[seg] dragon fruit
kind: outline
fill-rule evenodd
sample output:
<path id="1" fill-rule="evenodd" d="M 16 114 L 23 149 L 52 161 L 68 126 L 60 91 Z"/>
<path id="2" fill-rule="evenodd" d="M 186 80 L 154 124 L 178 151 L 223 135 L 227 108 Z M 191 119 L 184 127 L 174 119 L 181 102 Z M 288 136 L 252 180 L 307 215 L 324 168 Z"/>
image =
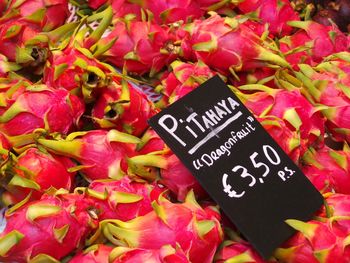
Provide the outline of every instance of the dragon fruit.
<path id="1" fill-rule="evenodd" d="M 348 90 L 350 86 L 350 80 L 347 74 L 338 68 L 339 73 L 333 73 L 329 71 L 322 69 L 322 63 L 317 68 L 313 69 L 309 65 L 303 64 L 299 64 L 300 72 L 295 73 L 298 78 L 302 81 L 306 90 L 311 96 L 313 102 L 322 105 L 321 111 L 327 120 L 326 124 L 335 139 L 339 141 L 346 139 L 350 143 L 350 126 L 348 121 L 350 117 L 349 112 L 350 106 L 350 100 L 348 94 Z M 333 70 L 336 69 L 334 64 Z"/>
<path id="2" fill-rule="evenodd" d="M 271 115 L 283 119 L 287 126 L 293 131 L 300 133 L 300 154 L 302 155 L 309 146 L 318 144 L 322 147 L 324 131 L 324 119 L 321 115 L 306 98 L 302 95 L 298 89 L 290 91 L 278 89 L 272 89 L 262 85 L 254 84 L 237 87 L 239 88 L 234 90 L 238 93 L 236 93 L 243 101 L 246 107 L 259 117 L 267 116 Z M 251 94 L 244 94 L 238 90 L 238 89 L 251 92 L 259 91 Z"/>
<path id="3" fill-rule="evenodd" d="M 269 32 L 274 36 L 281 36 L 288 35 L 292 32 L 293 28 L 286 23 L 289 21 L 296 21 L 300 20 L 299 16 L 293 9 L 289 0 L 274 0 L 270 1 L 256 0 L 246 0 L 240 2 L 237 6 L 241 13 L 250 15 L 254 17 L 254 19 L 258 19 L 258 24 L 264 25 L 268 23 L 268 28 Z"/>
<path id="4" fill-rule="evenodd" d="M 271 116 L 265 116 L 267 117 L 257 118 L 257 119 L 264 128 L 272 137 L 293 161 L 298 164 L 299 163 L 300 153 L 305 151 L 307 149 L 300 149 L 303 147 L 300 143 L 300 138 L 297 132 L 290 129 L 283 120 L 277 117 Z"/>
<path id="5" fill-rule="evenodd" d="M 68 6 L 68 0 L 50 0 L 46 1 L 42 0 L 27 0 L 25 1 L 10 1 L 7 10 L 0 19 L 2 23 L 6 21 L 16 20 L 20 19 L 29 23 L 34 27 L 37 27 L 41 31 L 50 31 L 64 24 L 69 15 Z"/>
<path id="6" fill-rule="evenodd" d="M 69 171 L 67 170 L 75 165 L 69 158 L 52 155 L 46 152 L 43 152 L 36 148 L 30 148 L 22 153 L 13 163 L 9 162 L 7 169 L 13 170 L 14 174 L 9 176 L 13 176 L 6 187 L 9 192 L 10 198 L 14 204 L 22 200 L 32 191 L 30 200 L 40 199 L 42 194 L 51 187 L 58 189 L 63 188 L 69 190 L 73 184 L 74 180 L 74 173 L 67 172 Z"/>
<path id="7" fill-rule="evenodd" d="M 326 206 L 324 206 L 317 216 L 321 218 L 329 218 L 333 225 L 341 229 L 346 233 L 349 233 L 350 229 L 350 223 L 349 219 L 350 213 L 349 214 L 350 202 L 350 195 L 331 193 L 324 194 Z"/>
<path id="8" fill-rule="evenodd" d="M 349 41 L 346 36 L 335 26 L 325 26 L 312 21 L 295 21 L 287 23 L 290 25 L 301 29 L 291 36 L 287 36 L 279 40 L 281 50 L 286 56 L 287 61 L 295 68 L 297 68 L 297 64 L 304 63 L 314 65 L 321 62 L 323 58 L 332 54 L 335 53 L 348 50 L 349 46 Z"/>
<path id="9" fill-rule="evenodd" d="M 7 57 L 1 54 L 0 55 L 0 78 L 2 78 L 7 77 L 9 72 L 19 70 L 20 68 L 20 66 L 8 61 Z"/>
<path id="10" fill-rule="evenodd" d="M 206 65 L 203 62 L 199 61 L 195 63 L 185 63 L 178 60 L 172 62 L 170 66 L 172 70 L 171 73 L 164 77 L 161 84 L 156 88 L 159 92 L 163 94 L 162 100 L 156 104 L 161 107 L 167 106 L 169 104 L 174 102 L 185 95 L 216 74 Z"/>
<path id="11" fill-rule="evenodd" d="M 0 0 L 0 16 L 2 16 L 2 15 L 7 9 L 8 4 L 8 0 Z"/>
<path id="12" fill-rule="evenodd" d="M 264 67 L 262 68 L 257 68 L 253 70 L 244 72 L 237 72 L 237 75 L 231 78 L 230 79 L 230 83 L 234 86 L 239 86 L 249 84 L 262 84 L 268 86 L 272 88 L 277 88 L 276 84 L 275 83 L 275 78 L 276 70 L 271 68 Z"/>
<path id="13" fill-rule="evenodd" d="M 115 22 L 113 31 L 106 37 L 100 40 L 98 45 L 106 45 L 112 41 L 116 42 L 109 50 L 104 53 L 107 61 L 120 68 L 124 68 L 130 74 L 137 74 L 142 75 L 148 73 L 153 76 L 157 73 L 166 65 L 170 63 L 176 58 L 175 49 L 173 43 L 175 40 L 168 27 L 164 26 L 160 26 L 156 24 L 144 21 L 136 21 L 133 16 L 126 16 L 123 20 L 119 19 Z"/>
<path id="14" fill-rule="evenodd" d="M 223 242 L 222 247 L 217 253 L 214 259 L 214 263 L 235 262 L 251 262 L 260 263 L 277 262 L 275 261 L 266 261 L 261 258 L 257 253 L 248 243 L 243 241 L 237 242 L 229 240 Z"/>
<path id="15" fill-rule="evenodd" d="M 133 156 L 136 146 L 135 144 L 139 142 L 139 138 L 113 130 L 107 131 L 101 130 L 91 130 L 93 131 L 71 133 L 65 140 L 52 140 L 40 138 L 36 141 L 48 150 L 60 155 L 66 156 L 74 159 L 80 163 L 80 170 L 84 175 L 86 179 L 90 181 L 100 179 L 105 179 L 109 178 L 120 179 L 128 169 L 128 166 L 126 158 Z"/>
<path id="16" fill-rule="evenodd" d="M 155 184 L 150 184 L 142 182 L 131 181 L 129 177 L 126 176 L 119 180 L 101 180 L 92 182 L 87 189 L 83 189 L 75 188 L 80 190 L 84 190 L 91 198 L 95 198 L 97 203 L 99 204 L 100 210 L 99 216 L 100 220 L 109 219 L 118 219 L 123 221 L 127 221 L 146 214 L 153 210 L 151 204 L 154 200 L 158 200 L 159 196 L 165 191 Z"/>
<path id="17" fill-rule="evenodd" d="M 53 259 L 61 259 L 77 248 L 81 246 L 86 238 L 98 224 L 96 215 L 92 209 L 94 202 L 80 195 L 66 194 L 58 194 L 55 196 L 47 195 L 43 195 L 41 200 L 31 202 L 24 205 L 16 210 L 12 209 L 8 210 L 7 222 L 5 230 L 0 236 L 0 260 L 7 262 L 28 262 L 29 260 L 45 262 L 52 262 Z"/>
<path id="18" fill-rule="evenodd" d="M 222 239 L 222 232 L 220 224 L 215 217 L 206 213 L 198 204 L 195 200 L 193 192 L 190 192 L 186 199 L 185 203 L 180 204 L 172 203 L 168 200 L 162 199 L 157 202 L 153 202 L 154 211 L 126 222 L 118 220 L 101 221 L 99 231 L 90 239 L 90 243 L 99 238 L 101 233 L 110 241 L 117 245 L 128 246 L 132 248 L 154 249 L 158 249 L 165 245 L 170 245 L 175 247 L 177 243 L 188 257 L 191 263 L 207 263 L 212 262 L 215 252 Z"/>
<path id="19" fill-rule="evenodd" d="M 111 81 L 113 69 L 108 65 L 97 60 L 88 49 L 76 47 L 72 49 L 70 46 L 62 51 L 60 50 L 53 51 L 52 54 L 46 64 L 43 74 L 43 81 L 45 84 L 54 88 L 63 88 L 80 97 L 85 99 L 88 103 L 92 100 L 94 94 L 92 94 L 94 90 L 108 86 Z"/>
<path id="20" fill-rule="evenodd" d="M 218 71 L 223 74 L 227 74 L 231 73 L 235 75 L 235 71 L 242 71 L 272 64 L 285 67 L 288 67 L 288 63 L 281 57 L 273 52 L 269 49 L 264 47 L 263 41 L 248 27 L 241 23 L 238 19 L 229 17 L 223 18 L 216 14 L 205 20 L 195 20 L 193 23 L 185 25 L 177 32 L 178 39 L 182 40 L 182 54 L 185 59 L 201 60 L 210 67 Z"/>
<path id="21" fill-rule="evenodd" d="M 177 200 L 183 201 L 188 193 L 193 190 L 197 198 L 201 199 L 207 197 L 207 193 L 201 186 L 194 176 L 188 170 L 175 155 L 172 153 L 164 157 L 167 163 L 166 167 L 160 170 L 160 178 L 159 182 L 164 185 L 176 195 Z"/>
<path id="22" fill-rule="evenodd" d="M 324 147 L 316 151 L 315 149 L 311 148 L 306 152 L 302 159 L 304 164 L 302 168 L 303 173 L 305 174 L 316 187 L 319 191 L 328 192 L 333 191 L 337 193 L 350 194 L 350 173 L 349 169 L 350 159 L 350 155 L 349 150 L 340 151 L 334 150 L 324 145 Z"/>
<path id="23" fill-rule="evenodd" d="M 343 231 L 329 221 L 323 222 L 313 220 L 306 223 L 301 221 L 291 219 L 286 221 L 290 226 L 299 232 L 296 234 L 280 248 L 276 250 L 274 254 L 277 259 L 283 262 L 291 263 L 308 262 L 312 263 L 325 262 L 334 262 L 345 263 L 350 261 L 350 251 L 348 238 L 349 233 Z"/>
<path id="24" fill-rule="evenodd" d="M 50 132 L 57 132 L 66 134 L 74 129 L 78 124 L 80 118 L 84 111 L 84 105 L 78 97 L 68 93 L 68 91 L 64 89 L 54 89 L 44 85 L 34 85 L 26 88 L 26 90 L 15 98 L 12 99 L 8 104 L 3 107 L 0 107 L 0 128 L 6 135 L 11 136 L 30 134 L 36 129 L 43 128 Z"/>
<path id="25" fill-rule="evenodd" d="M 136 136 L 140 136 L 149 126 L 147 121 L 156 113 L 153 104 L 143 93 L 124 81 L 123 80 L 121 85 L 115 82 L 108 87 L 102 90 L 92 110 L 92 116 L 98 128 L 114 128 L 121 131 L 129 133 Z"/>
<path id="26" fill-rule="evenodd" d="M 69 263 L 106 263 L 110 262 L 109 260 L 109 256 L 110 254 L 113 249 L 114 248 L 103 244 L 98 244 L 92 246 L 77 254 L 71 259 L 70 259 Z M 115 261 L 110 261 L 113 262 Z"/>
<path id="27" fill-rule="evenodd" d="M 158 249 L 149 249 L 135 248 L 117 247 L 111 252 L 110 257 L 110 262 L 117 263 L 128 263 L 141 262 L 164 263 L 190 263 L 190 262 L 185 254 L 181 249 L 177 247 L 176 249 L 170 245 L 165 245 Z"/>
<path id="28" fill-rule="evenodd" d="M 87 0 L 87 3 L 89 7 L 95 10 L 97 9 L 108 2 L 108 0 Z M 113 2 L 115 2 L 114 0 Z"/>
<path id="29" fill-rule="evenodd" d="M 141 138 L 141 142 L 138 144 L 137 149 L 138 154 L 143 155 L 145 155 L 154 152 L 168 152 L 168 151 L 167 147 L 164 142 L 154 130 L 150 127 L 143 135 Z"/>

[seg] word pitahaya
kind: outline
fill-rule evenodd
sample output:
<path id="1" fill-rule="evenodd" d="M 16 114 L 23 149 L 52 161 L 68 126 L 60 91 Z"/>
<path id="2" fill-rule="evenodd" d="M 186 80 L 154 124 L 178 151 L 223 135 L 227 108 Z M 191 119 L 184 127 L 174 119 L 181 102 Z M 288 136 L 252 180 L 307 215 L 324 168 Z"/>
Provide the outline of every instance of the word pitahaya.
<path id="1" fill-rule="evenodd" d="M 7 223 L 4 231 L 0 236 L 0 260 L 7 262 L 27 262 L 31 260 L 37 260 L 43 262 L 50 262 L 54 259 L 61 259 L 77 248 L 81 246 L 86 238 L 98 224 L 96 215 L 92 209 L 94 205 L 93 201 L 88 199 L 81 195 L 65 194 L 53 196 L 49 195 L 45 195 L 39 200 L 28 203 L 14 211 L 10 211 L 6 219 Z"/>
<path id="2" fill-rule="evenodd" d="M 117 245 L 129 246 L 133 248 L 158 249 L 165 245 L 170 245 L 175 247 L 177 243 L 189 258 L 190 262 L 197 263 L 207 263 L 212 262 L 215 252 L 222 239 L 222 232 L 220 224 L 214 216 L 208 214 L 199 206 L 194 197 L 193 192 L 190 192 L 184 204 L 176 204 L 164 199 L 158 201 L 159 203 L 153 201 L 154 211 L 142 216 L 126 222 L 118 220 L 108 220 L 100 222 L 100 228 L 89 242 L 94 241 L 102 233 L 108 240 Z"/>
<path id="3" fill-rule="evenodd" d="M 235 73 L 235 71 L 247 70 L 271 64 L 286 67 L 288 67 L 288 63 L 281 57 L 268 48 L 264 46 L 263 41 L 248 27 L 241 23 L 238 19 L 229 17 L 223 18 L 216 14 L 205 20 L 195 20 L 193 23 L 185 25 L 178 31 L 177 36 L 182 42 L 182 54 L 186 59 L 201 60 L 210 67 L 218 71 L 223 74 Z"/>

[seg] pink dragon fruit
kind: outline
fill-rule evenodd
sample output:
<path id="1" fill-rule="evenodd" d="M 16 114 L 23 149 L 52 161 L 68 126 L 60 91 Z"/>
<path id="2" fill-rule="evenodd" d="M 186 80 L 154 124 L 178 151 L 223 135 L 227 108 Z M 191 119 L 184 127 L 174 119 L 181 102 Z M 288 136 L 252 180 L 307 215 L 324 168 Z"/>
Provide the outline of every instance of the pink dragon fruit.
<path id="1" fill-rule="evenodd" d="M 228 240 L 223 242 L 222 247 L 217 253 L 214 259 L 214 263 L 235 262 L 249 262 L 262 263 L 277 262 L 272 260 L 270 261 L 266 261 L 261 258 L 258 254 L 247 242 L 243 241 L 237 242 Z"/>
<path id="2" fill-rule="evenodd" d="M 113 261 L 109 261 L 109 257 L 111 252 L 114 248 L 103 244 L 98 244 L 92 246 L 77 254 L 71 259 L 70 259 L 69 263 L 104 263 L 115 262 Z"/>
<path id="3" fill-rule="evenodd" d="M 324 126 L 325 119 L 321 115 L 306 98 L 302 95 L 298 89 L 290 91 L 278 89 L 272 89 L 262 85 L 254 84 L 237 87 L 239 88 L 235 90 L 237 95 L 241 98 L 244 103 L 257 117 L 269 116 L 271 115 L 283 119 L 289 129 L 300 133 L 300 154 L 302 155 L 309 146 L 319 143 L 321 146 L 323 142 Z M 251 94 L 243 94 L 238 89 L 252 92 L 259 91 Z"/>
<path id="4" fill-rule="evenodd" d="M 78 97 L 68 93 L 68 91 L 64 89 L 54 89 L 41 84 L 27 87 L 25 91 L 14 98 L 6 105 L 4 107 L 0 107 L 0 128 L 6 135 L 11 136 L 30 134 L 36 129 L 43 128 L 50 132 L 57 132 L 66 134 L 74 129 L 78 124 L 80 118 L 84 111 L 84 105 Z"/>
<path id="5" fill-rule="evenodd" d="M 4 15 L 3 14 L 7 9 L 8 4 L 8 0 L 0 0 L 0 16 Z"/>
<path id="6" fill-rule="evenodd" d="M 276 84 L 275 83 L 275 78 L 276 70 L 271 68 L 265 67 L 261 67 L 263 68 L 257 68 L 253 70 L 245 72 L 238 72 L 237 75 L 238 76 L 234 76 L 230 79 L 230 83 L 235 86 L 239 86 L 247 84 L 262 84 L 268 86 L 272 88 L 277 88 Z"/>
<path id="7" fill-rule="evenodd" d="M 303 173 L 305 174 L 316 187 L 319 191 L 328 192 L 333 191 L 337 193 L 350 194 L 350 154 L 349 150 L 341 151 L 337 151 L 325 146 L 317 151 L 311 148 L 306 152 L 302 159 L 304 164 L 302 168 Z"/>
<path id="8" fill-rule="evenodd" d="M 244 14 L 251 14 L 255 19 L 258 18 L 259 24 L 263 25 L 268 24 L 268 29 L 270 33 L 274 36 L 281 36 L 288 35 L 292 32 L 293 28 L 286 23 L 289 21 L 299 21 L 300 19 L 298 14 L 294 10 L 291 4 L 288 0 L 274 0 L 270 1 L 256 0 L 245 0 L 240 2 L 237 7 Z"/>
<path id="9" fill-rule="evenodd" d="M 101 220 L 108 219 L 118 219 L 123 221 L 127 221 L 146 214 L 153 210 L 151 203 L 155 200 L 158 200 L 159 196 L 165 191 L 155 184 L 150 184 L 142 182 L 131 181 L 129 177 L 126 176 L 119 180 L 104 180 L 94 181 L 90 184 L 89 188 L 85 189 L 86 193 L 93 198 L 95 198 L 100 208 L 99 217 Z"/>
<path id="10" fill-rule="evenodd" d="M 107 131 L 101 130 L 92 130 L 94 131 L 70 133 L 65 140 L 51 140 L 39 138 L 37 141 L 48 150 L 60 155 L 66 156 L 74 159 L 81 164 L 80 170 L 89 181 L 100 179 L 105 179 L 109 178 L 120 179 L 128 169 L 128 166 L 126 158 L 133 156 L 136 147 L 135 144 L 139 142 L 139 138 L 113 130 Z"/>
<path id="11" fill-rule="evenodd" d="M 70 194 L 64 194 L 55 196 L 45 195 L 39 200 L 28 203 L 14 211 L 11 208 L 8 212 L 6 228 L 0 236 L 0 260 L 7 262 L 27 262 L 31 260 L 45 262 L 52 262 L 53 259 L 59 260 L 81 246 L 86 238 L 98 224 L 96 215 L 92 209 L 94 202 L 88 199 L 83 196 Z"/>
<path id="12" fill-rule="evenodd" d="M 264 128 L 272 137 L 293 161 L 298 164 L 299 163 L 300 153 L 305 151 L 305 149 L 300 149 L 303 147 L 300 143 L 300 138 L 297 132 L 290 129 L 282 119 L 272 116 L 265 116 L 267 117 L 257 118 L 257 119 Z"/>
<path id="13" fill-rule="evenodd" d="M 295 73 L 297 77 L 301 80 L 308 93 L 311 95 L 312 101 L 321 105 L 322 105 L 321 113 L 327 118 L 326 124 L 332 135 L 336 140 L 340 141 L 345 139 L 350 143 L 350 126 L 348 121 L 350 117 L 349 111 L 350 107 L 350 100 L 348 96 L 348 90 L 350 86 L 350 79 L 346 73 L 339 68 L 338 69 L 338 73 L 333 73 L 325 69 L 321 63 L 315 70 L 308 65 L 301 64 L 299 65 L 300 71 Z M 336 66 L 333 64 L 333 70 L 336 70 Z"/>
<path id="14" fill-rule="evenodd" d="M 343 231 L 329 221 L 323 222 L 313 220 L 307 223 L 300 221 L 291 219 L 286 221 L 290 226 L 299 232 L 289 240 L 280 248 L 275 251 L 275 257 L 280 261 L 290 263 L 295 263 L 306 262 L 310 263 L 327 262 L 335 262 L 344 263 L 349 262 L 350 258 L 349 238 L 349 233 Z"/>
<path id="15" fill-rule="evenodd" d="M 131 85 L 122 81 L 121 85 L 115 82 L 108 87 L 102 90 L 92 110 L 92 116 L 97 127 L 104 128 L 114 128 L 121 131 L 129 133 L 136 136 L 140 136 L 149 126 L 147 121 L 156 113 L 152 102 L 140 91 L 136 89 Z"/>
<path id="16" fill-rule="evenodd" d="M 83 97 L 88 103 L 93 99 L 93 95 L 94 90 L 108 86 L 111 81 L 113 69 L 108 65 L 99 61 L 95 58 L 93 56 L 89 50 L 84 48 L 76 48 L 68 46 L 64 51 L 57 50 L 53 52 L 45 66 L 43 76 L 43 82 L 49 86 L 56 88 L 63 88 L 80 97 Z"/>
<path id="17" fill-rule="evenodd" d="M 69 15 L 68 4 L 68 0 L 27 0 L 25 1 L 10 1 L 7 10 L 4 14 L 0 20 L 2 23 L 6 21 L 12 20 L 16 20 L 20 19 L 29 23 L 37 27 L 41 31 L 49 31 L 54 29 L 64 24 Z"/>
<path id="18" fill-rule="evenodd" d="M 203 62 L 199 61 L 193 64 L 191 63 L 185 63 L 178 60 L 172 62 L 170 66 L 172 70 L 171 73 L 164 77 L 161 84 L 157 88 L 158 92 L 163 94 L 162 100 L 156 104 L 162 107 L 174 102 L 185 95 L 216 74 L 206 65 Z"/>
<path id="19" fill-rule="evenodd" d="M 13 169 L 15 174 L 13 176 L 6 187 L 9 192 L 10 199 L 15 203 L 19 202 L 22 200 L 32 191 L 30 200 L 40 199 L 42 194 L 51 187 L 58 189 L 63 188 L 69 190 L 73 184 L 74 174 L 69 172 L 67 170 L 75 165 L 69 158 L 52 155 L 46 152 L 43 152 L 36 148 L 30 148 L 22 153 L 14 163 L 9 162 L 8 169 Z"/>
<path id="20" fill-rule="evenodd" d="M 138 145 L 137 150 L 138 154 L 145 155 L 149 153 L 156 152 L 164 151 L 168 152 L 168 151 L 167 147 L 164 142 L 154 130 L 150 127 L 143 135 L 141 139 L 141 141 Z"/>
<path id="21" fill-rule="evenodd" d="M 7 57 L 1 54 L 0 55 L 0 78 L 8 77 L 8 73 L 12 71 L 15 71 L 20 69 L 20 66 L 8 61 Z"/>
<path id="22" fill-rule="evenodd" d="M 294 21 L 292 22 L 288 22 L 289 25 L 301 29 L 293 35 L 280 39 L 279 41 L 281 50 L 286 56 L 287 61 L 295 68 L 297 68 L 297 64 L 304 63 L 313 65 L 321 62 L 323 58 L 334 53 L 348 50 L 349 46 L 349 42 L 346 36 L 335 26 L 325 26 L 313 21 Z"/>
<path id="23" fill-rule="evenodd" d="M 182 201 L 184 200 L 189 191 L 193 190 L 196 195 L 196 197 L 200 199 L 204 198 L 208 196 L 206 192 L 195 178 L 175 155 L 171 153 L 170 155 L 163 156 L 166 160 L 167 166 L 160 170 L 160 178 L 159 182 L 164 185 L 172 191 L 176 196 L 177 200 Z"/>
<path id="24" fill-rule="evenodd" d="M 125 67 L 126 71 L 131 74 L 137 74 L 141 75 L 148 73 L 152 76 L 159 72 L 162 68 L 173 61 L 176 57 L 174 50 L 175 48 L 173 44 L 175 40 L 170 31 L 170 29 L 165 26 L 162 27 L 156 24 L 144 21 L 137 21 L 127 16 L 124 20 L 118 19 L 114 25 L 113 31 L 99 42 L 99 45 L 106 45 L 117 38 L 114 45 L 109 50 L 104 53 L 107 61 L 120 68 Z"/>
<path id="25" fill-rule="evenodd" d="M 128 263 L 141 262 L 164 263 L 190 263 L 190 262 L 184 252 L 179 248 L 175 248 L 170 245 L 165 245 L 158 249 L 151 249 L 135 248 L 117 247 L 111 252 L 110 257 L 110 262 L 117 263 Z"/>
<path id="26" fill-rule="evenodd" d="M 317 216 L 324 218 L 329 218 L 329 220 L 332 224 L 341 229 L 345 233 L 350 233 L 350 223 L 349 219 L 350 213 L 350 196 L 348 195 L 332 193 L 324 194 L 326 206 L 324 206 Z"/>
<path id="27" fill-rule="evenodd" d="M 97 9 L 108 2 L 110 1 L 108 0 L 87 0 L 87 3 L 89 7 L 95 10 Z"/>
<path id="28" fill-rule="evenodd" d="M 101 222 L 99 230 L 90 240 L 91 243 L 103 233 L 106 238 L 116 245 L 128 246 L 132 248 L 154 249 L 158 249 L 165 245 L 170 245 L 175 247 L 177 243 L 188 257 L 191 263 L 207 263 L 212 262 L 215 252 L 222 239 L 222 232 L 220 224 L 215 217 L 206 213 L 198 204 L 195 200 L 193 192 L 190 192 L 186 199 L 186 202 L 182 204 L 176 204 L 164 199 L 157 202 L 153 202 L 154 211 L 126 222 L 118 220 L 107 220 Z"/>
<path id="29" fill-rule="evenodd" d="M 263 41 L 250 29 L 235 18 L 223 18 L 218 15 L 213 15 L 205 20 L 196 20 L 192 23 L 184 26 L 177 33 L 178 39 L 182 40 L 182 54 L 186 59 L 201 60 L 210 67 L 218 71 L 223 74 L 235 73 L 235 71 L 242 71 L 252 69 L 270 64 L 286 67 L 288 67 L 288 63 L 284 59 L 267 48 L 263 47 Z"/>

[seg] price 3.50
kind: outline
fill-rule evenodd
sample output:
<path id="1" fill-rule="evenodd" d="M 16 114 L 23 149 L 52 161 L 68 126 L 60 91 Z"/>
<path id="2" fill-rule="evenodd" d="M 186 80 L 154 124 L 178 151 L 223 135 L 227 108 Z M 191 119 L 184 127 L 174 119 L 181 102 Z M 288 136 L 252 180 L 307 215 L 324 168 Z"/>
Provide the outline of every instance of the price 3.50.
<path id="1" fill-rule="evenodd" d="M 262 170 L 263 168 L 263 172 L 258 178 L 258 179 L 248 172 L 248 170 L 245 166 L 237 165 L 231 169 L 234 175 L 238 173 L 241 178 L 246 178 L 250 179 L 249 187 L 252 187 L 258 182 L 262 184 L 264 183 L 264 179 L 270 172 L 270 165 L 277 166 L 281 164 L 281 158 L 277 152 L 272 146 L 268 145 L 263 145 L 262 149 L 263 155 L 269 163 L 269 165 L 261 161 L 258 161 L 259 155 L 258 151 L 250 155 L 250 160 L 254 167 L 254 168 Z M 227 193 L 229 197 L 234 198 L 240 198 L 245 195 L 245 191 L 237 192 L 228 182 L 229 175 L 225 173 L 222 178 L 223 189 L 225 193 Z M 294 170 L 290 169 L 286 166 L 277 172 L 277 174 L 281 179 L 281 180 L 285 181 L 291 177 L 295 172 Z"/>

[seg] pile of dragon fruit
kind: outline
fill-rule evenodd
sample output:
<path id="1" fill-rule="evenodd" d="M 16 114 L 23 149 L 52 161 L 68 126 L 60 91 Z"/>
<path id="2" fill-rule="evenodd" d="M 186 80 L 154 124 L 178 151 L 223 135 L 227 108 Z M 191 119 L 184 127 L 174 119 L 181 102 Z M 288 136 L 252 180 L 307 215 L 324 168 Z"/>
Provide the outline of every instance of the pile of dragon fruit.
<path id="1" fill-rule="evenodd" d="M 290 263 L 350 263 L 350 121 L 350 37 L 339 29 L 334 21 L 327 19 L 327 25 L 320 24 L 295 11 L 296 3 L 285 0 L 139 0 L 0 0 L 0 175 L 2 219 L 0 226 L 0 262 L 42 262 L 185 263 L 285 262 Z M 263 126 L 324 196 L 325 204 L 308 223 L 289 218 L 287 222 L 297 233 L 277 249 L 269 260 L 263 260 L 221 211 L 186 168 L 148 125 L 148 119 L 215 75 L 219 75 L 252 112 Z"/>

